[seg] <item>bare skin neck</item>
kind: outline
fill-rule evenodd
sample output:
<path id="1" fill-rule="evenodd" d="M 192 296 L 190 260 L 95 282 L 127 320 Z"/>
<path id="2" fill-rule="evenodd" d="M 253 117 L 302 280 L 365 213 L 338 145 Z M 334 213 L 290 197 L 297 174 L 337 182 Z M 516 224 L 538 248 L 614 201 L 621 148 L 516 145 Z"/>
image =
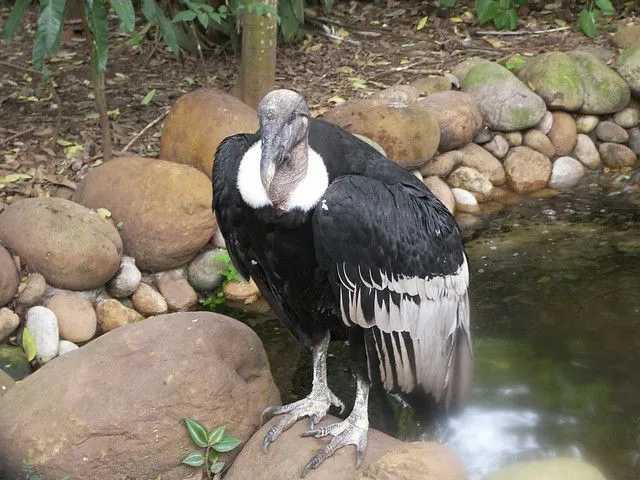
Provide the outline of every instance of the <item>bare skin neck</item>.
<path id="1" fill-rule="evenodd" d="M 280 213 L 284 213 L 287 209 L 287 204 L 291 193 L 303 179 L 307 173 L 308 153 L 308 141 L 305 139 L 294 146 L 287 155 L 282 163 L 277 167 L 267 193 L 269 198 L 275 207 Z"/>

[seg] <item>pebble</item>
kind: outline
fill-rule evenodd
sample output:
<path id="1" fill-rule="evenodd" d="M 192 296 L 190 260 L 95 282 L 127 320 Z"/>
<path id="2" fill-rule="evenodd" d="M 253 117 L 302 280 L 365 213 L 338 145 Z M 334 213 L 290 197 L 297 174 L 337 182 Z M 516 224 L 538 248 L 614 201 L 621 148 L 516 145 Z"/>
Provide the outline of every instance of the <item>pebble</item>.
<path id="1" fill-rule="evenodd" d="M 523 144 L 541 153 L 550 159 L 555 153 L 555 148 L 553 144 L 549 138 L 543 133 L 539 130 L 533 129 L 526 132 L 523 138 Z"/>
<path id="2" fill-rule="evenodd" d="M 564 156 L 555 160 L 553 164 L 551 177 L 549 183 L 549 187 L 557 189 L 567 189 L 575 186 L 584 175 L 585 171 L 583 164 L 579 161 L 569 156 Z"/>
<path id="3" fill-rule="evenodd" d="M 577 135 L 577 141 L 573 153 L 579 161 L 583 163 L 587 167 L 591 169 L 596 169 L 600 167 L 601 163 L 601 158 L 597 148 L 592 139 L 587 135 L 581 133 Z"/>
<path id="4" fill-rule="evenodd" d="M 624 145 L 616 143 L 601 143 L 598 148 L 600 154 L 603 162 L 608 166 L 616 168 L 623 167 L 633 166 L 637 159 L 636 154 L 628 147 Z"/>
<path id="5" fill-rule="evenodd" d="M 421 174 L 425 177 L 434 176 L 445 177 L 457 166 L 461 163 L 464 158 L 464 153 L 458 150 L 451 150 L 453 151 L 446 152 L 440 155 L 436 156 L 429 160 L 427 162 L 420 170 Z"/>
<path id="6" fill-rule="evenodd" d="M 452 187 L 461 188 L 471 192 L 475 196 L 478 201 L 482 201 L 487 200 L 491 197 L 491 193 L 493 186 L 490 180 L 476 169 L 471 167 L 462 166 L 452 172 L 447 179 L 447 183 Z"/>
<path id="7" fill-rule="evenodd" d="M 18 290 L 20 283 L 20 277 L 18 269 L 11 253 L 0 244 L 0 308 L 10 303 Z"/>
<path id="8" fill-rule="evenodd" d="M 449 212 L 453 214 L 455 210 L 455 199 L 449 187 L 440 177 L 434 175 L 424 178 L 423 182 L 429 189 L 445 206 L 449 211 Z"/>
<path id="9" fill-rule="evenodd" d="M 629 140 L 629 136 L 625 129 L 619 125 L 613 122 L 609 121 L 600 122 L 596 128 L 595 132 L 598 139 L 604 142 L 621 143 L 625 143 Z"/>
<path id="10" fill-rule="evenodd" d="M 213 236 L 212 241 L 213 245 L 217 248 L 226 249 L 226 243 L 221 231 L 219 228 L 216 228 L 215 232 Z"/>
<path id="11" fill-rule="evenodd" d="M 578 133 L 582 133 L 584 134 L 589 133 L 594 130 L 597 126 L 600 120 L 598 116 L 592 115 L 583 115 L 576 118 L 576 128 Z"/>
<path id="12" fill-rule="evenodd" d="M 522 145 L 523 137 L 522 133 L 520 132 L 515 131 L 513 132 L 506 132 L 502 134 L 509 144 L 511 146 L 518 146 Z"/>
<path id="13" fill-rule="evenodd" d="M 135 309 L 140 313 L 147 316 L 159 315 L 168 312 L 168 306 L 166 300 L 160 293 L 147 283 L 141 282 L 131 298 Z"/>
<path id="14" fill-rule="evenodd" d="M 119 269 L 115 276 L 107 283 L 107 290 L 110 295 L 117 299 L 129 297 L 134 293 L 140 282 L 142 276 L 140 271 L 136 266 L 134 258 L 127 256 L 123 256 L 121 260 Z"/>
<path id="15" fill-rule="evenodd" d="M 640 122 L 640 110 L 637 108 L 631 107 L 627 107 L 622 110 L 616 113 L 613 118 L 613 121 L 620 126 L 624 128 L 632 128 L 637 126 Z"/>
<path id="16" fill-rule="evenodd" d="M 18 327 L 19 323 L 19 316 L 9 308 L 4 307 L 0 309 L 0 342 L 6 338 Z"/>
<path id="17" fill-rule="evenodd" d="M 193 288 L 185 278 L 177 271 L 168 271 L 158 275 L 156 284 L 160 292 L 167 302 L 168 307 L 171 312 L 188 310 L 197 304 L 197 294 Z"/>
<path id="18" fill-rule="evenodd" d="M 551 129 L 553 125 L 554 119 L 553 115 L 550 111 L 546 111 L 544 115 L 541 120 L 535 128 L 540 131 L 544 134 L 548 134 Z"/>
<path id="19" fill-rule="evenodd" d="M 484 126 L 477 132 L 473 139 L 473 142 L 479 144 L 484 144 L 492 140 L 492 134 L 490 130 L 485 126 Z"/>
<path id="20" fill-rule="evenodd" d="M 127 324 L 136 322 L 145 319 L 142 315 L 133 309 L 125 306 L 116 299 L 107 299 L 101 301 L 96 304 L 96 312 L 98 325 L 101 331 L 105 333 Z"/>
<path id="21" fill-rule="evenodd" d="M 251 280 L 248 282 L 243 281 L 241 282 L 232 281 L 226 283 L 223 288 L 225 299 L 230 302 L 239 302 L 245 304 L 249 304 L 254 302 L 261 296 L 258 288 L 254 282 Z"/>
<path id="22" fill-rule="evenodd" d="M 26 327 L 33 337 L 36 347 L 36 358 L 40 364 L 46 363 L 52 359 L 58 354 L 59 340 L 59 332 L 57 319 L 55 313 L 49 309 L 41 306 L 34 306 L 27 311 L 26 320 Z"/>
<path id="23" fill-rule="evenodd" d="M 45 294 L 47 286 L 44 276 L 38 273 L 32 273 L 28 275 L 26 282 L 26 286 L 18 296 L 16 300 L 16 304 L 22 307 L 27 308 L 31 307 L 41 302 Z"/>
<path id="24" fill-rule="evenodd" d="M 229 266 L 227 259 L 226 250 L 220 249 L 204 251 L 194 259 L 190 264 L 188 268 L 188 281 L 195 290 L 202 292 L 210 292 L 221 286 L 224 279 L 223 274 Z M 418 171 L 419 179 L 423 179 Z"/>
<path id="25" fill-rule="evenodd" d="M 60 338 L 72 342 L 84 342 L 89 340 L 95 335 L 97 327 L 97 319 L 96 314 L 90 302 L 77 292 L 63 291 L 55 295 L 47 301 L 46 307 L 55 313 L 58 322 Z"/>
<path id="26" fill-rule="evenodd" d="M 74 343 L 70 341 L 64 340 L 60 340 L 59 343 L 58 352 L 58 356 L 60 356 L 70 352 L 79 348 L 79 346 Z"/>
<path id="27" fill-rule="evenodd" d="M 476 199 L 474 195 L 470 192 L 464 189 L 460 188 L 452 188 L 452 192 L 454 196 L 455 202 L 455 207 L 457 212 L 475 213 L 480 211 L 480 208 Z"/>
<path id="28" fill-rule="evenodd" d="M 489 142 L 482 146 L 498 158 L 502 158 L 506 156 L 509 148 L 509 143 L 501 134 L 496 134 L 490 142 Z"/>
<path id="29" fill-rule="evenodd" d="M 628 132 L 629 136 L 629 140 L 628 145 L 635 154 L 640 156 L 640 127 L 631 128 Z"/>
<path id="30" fill-rule="evenodd" d="M 553 119 L 553 126 L 547 134 L 555 149 L 555 155 L 562 156 L 568 155 L 573 149 L 576 143 L 577 133 L 576 124 L 573 116 L 565 112 L 556 111 L 552 113 Z"/>

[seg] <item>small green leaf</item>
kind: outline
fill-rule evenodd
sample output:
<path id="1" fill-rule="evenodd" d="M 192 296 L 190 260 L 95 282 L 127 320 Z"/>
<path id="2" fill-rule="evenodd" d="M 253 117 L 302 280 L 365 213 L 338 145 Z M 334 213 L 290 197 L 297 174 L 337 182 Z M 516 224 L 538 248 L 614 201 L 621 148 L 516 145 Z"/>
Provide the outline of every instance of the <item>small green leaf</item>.
<path id="1" fill-rule="evenodd" d="M 231 436 L 225 435 L 220 441 L 213 446 L 216 451 L 221 453 L 228 452 L 240 445 L 241 441 Z"/>
<path id="2" fill-rule="evenodd" d="M 166 17 L 162 11 L 158 11 L 157 20 L 164 40 L 174 55 L 179 56 L 180 51 L 175 30 L 173 25 L 170 20 Z"/>
<path id="3" fill-rule="evenodd" d="M 211 464 L 210 471 L 211 473 L 216 474 L 221 472 L 225 464 L 225 462 L 219 461 L 221 462 L 216 462 Z"/>
<path id="4" fill-rule="evenodd" d="M 193 451 L 182 460 L 182 463 L 192 466 L 197 467 L 203 465 L 205 462 L 205 458 L 203 453 L 198 451 Z"/>
<path id="5" fill-rule="evenodd" d="M 502 12 L 495 16 L 494 20 L 494 24 L 497 30 L 514 30 L 518 26 L 519 22 L 516 10 L 513 8 Z"/>
<path id="6" fill-rule="evenodd" d="M 111 6 L 118 16 L 121 22 L 122 29 L 128 33 L 133 31 L 135 26 L 135 13 L 133 5 L 131 0 L 110 0 Z"/>
<path id="7" fill-rule="evenodd" d="M 100 76 L 106 69 L 108 54 L 108 22 L 106 14 L 106 10 L 104 0 L 92 0 L 89 4 L 89 0 L 85 0 L 85 9 L 89 26 L 93 36 L 92 64 L 95 71 Z"/>
<path id="8" fill-rule="evenodd" d="M 13 174 L 9 174 L 5 176 L 0 176 L 0 184 L 12 183 L 17 182 L 23 180 L 27 180 L 32 178 L 32 175 L 21 173 L 17 173 Z"/>
<path id="9" fill-rule="evenodd" d="M 593 38 L 597 37 L 599 30 L 595 22 L 595 18 L 593 12 L 585 9 L 580 11 L 579 18 L 579 24 L 581 29 L 588 37 Z"/>
<path id="10" fill-rule="evenodd" d="M 157 90 L 153 89 L 149 91 L 148 91 L 146 95 L 143 98 L 140 103 L 143 105 L 147 105 L 154 99 L 156 91 Z"/>
<path id="11" fill-rule="evenodd" d="M 159 10 L 157 4 L 155 0 L 142 0 L 141 5 L 142 3 L 142 9 L 144 17 L 150 22 L 154 22 Z"/>
<path id="12" fill-rule="evenodd" d="M 106 219 L 110 218 L 112 215 L 110 211 L 108 209 L 104 208 L 100 208 L 96 209 L 96 211 L 101 218 Z"/>
<path id="13" fill-rule="evenodd" d="M 116 229 L 119 230 L 123 230 L 124 226 L 124 221 L 119 221 L 116 225 Z"/>
<path id="14" fill-rule="evenodd" d="M 59 44 L 61 31 L 64 18 L 64 13 L 66 4 L 66 0 L 40 0 L 40 11 L 37 24 L 37 30 L 42 33 L 44 52 L 49 55 L 54 55 Z"/>
<path id="15" fill-rule="evenodd" d="M 3 38 L 6 43 L 10 43 L 13 39 L 18 26 L 31 2 L 31 0 L 17 0 L 12 7 L 10 15 L 5 25 L 3 34 Z"/>
<path id="16" fill-rule="evenodd" d="M 442 8 L 452 7 L 455 6 L 456 2 L 456 0 L 438 0 L 438 6 Z"/>
<path id="17" fill-rule="evenodd" d="M 209 434 L 208 439 L 208 446 L 212 446 L 216 444 L 222 440 L 224 436 L 225 426 L 221 427 L 219 427 L 214 430 Z"/>
<path id="18" fill-rule="evenodd" d="M 184 420 L 189 434 L 191 438 L 196 445 L 200 447 L 206 447 L 208 438 L 208 432 L 206 428 L 199 422 L 191 418 L 185 417 Z"/>
<path id="19" fill-rule="evenodd" d="M 416 30 L 421 30 L 425 27 L 427 23 L 429 18 L 428 16 L 423 16 L 419 21 L 416 27 Z"/>
<path id="20" fill-rule="evenodd" d="M 208 26 L 209 21 L 209 17 L 206 13 L 202 12 L 203 13 L 198 13 L 198 20 L 202 27 L 206 29 Z"/>
<path id="21" fill-rule="evenodd" d="M 213 450 L 209 451 L 208 460 L 210 464 L 216 463 L 219 459 L 219 455 L 218 452 L 217 452 Z"/>
<path id="22" fill-rule="evenodd" d="M 34 337 L 29 330 L 25 327 L 22 334 L 22 347 L 27 357 L 28 361 L 32 361 L 36 355 L 37 349 Z"/>
<path id="23" fill-rule="evenodd" d="M 595 3 L 597 7 L 601 10 L 603 15 L 610 16 L 614 15 L 616 11 L 610 0 L 595 0 Z"/>
<path id="24" fill-rule="evenodd" d="M 490 21 L 495 18 L 498 13 L 498 3 L 494 0 L 477 0 L 475 9 L 479 24 L 484 24 Z"/>
<path id="25" fill-rule="evenodd" d="M 180 22 L 186 22 L 191 21 L 196 18 L 196 13 L 191 10 L 185 10 L 178 12 L 173 19 L 173 23 Z"/>
<path id="26" fill-rule="evenodd" d="M 517 70 L 522 67 L 525 63 L 525 61 L 523 57 L 519 55 L 518 55 L 511 57 L 505 62 L 505 66 L 508 70 L 512 71 Z"/>

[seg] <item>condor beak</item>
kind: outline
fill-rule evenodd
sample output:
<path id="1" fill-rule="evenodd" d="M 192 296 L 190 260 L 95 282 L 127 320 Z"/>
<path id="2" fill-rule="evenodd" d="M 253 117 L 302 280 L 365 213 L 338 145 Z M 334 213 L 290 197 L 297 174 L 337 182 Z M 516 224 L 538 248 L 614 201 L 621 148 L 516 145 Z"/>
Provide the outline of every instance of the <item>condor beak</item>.
<path id="1" fill-rule="evenodd" d="M 263 125 L 261 150 L 260 173 L 262 183 L 266 191 L 269 192 L 269 188 L 274 177 L 277 168 L 284 159 L 286 151 L 286 141 L 282 137 L 286 137 L 281 130 L 275 129 L 275 125 L 269 124 Z"/>

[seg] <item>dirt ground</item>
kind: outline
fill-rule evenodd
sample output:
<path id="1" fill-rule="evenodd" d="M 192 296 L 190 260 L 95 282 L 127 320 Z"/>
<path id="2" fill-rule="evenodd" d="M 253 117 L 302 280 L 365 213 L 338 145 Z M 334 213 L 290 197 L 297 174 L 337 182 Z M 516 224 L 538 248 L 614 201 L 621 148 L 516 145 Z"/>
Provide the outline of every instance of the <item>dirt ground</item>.
<path id="1" fill-rule="evenodd" d="M 366 96 L 388 86 L 407 83 L 421 76 L 444 73 L 466 58 L 475 55 L 499 62 L 516 53 L 531 54 L 557 49 L 565 51 L 580 46 L 595 45 L 616 50 L 611 34 L 620 22 L 639 20 L 640 7 L 626 3 L 625 17 L 610 22 L 595 41 L 574 30 L 580 6 L 567 2 L 560 8 L 545 7 L 542 1 L 520 12 L 522 24 L 519 35 L 479 35 L 478 31 L 494 30 L 491 25 L 479 26 L 471 13 L 471 1 L 458 0 L 458 7 L 441 11 L 433 6 L 436 2 L 382 0 L 378 5 L 365 1 L 338 1 L 327 13 L 318 7 L 316 21 L 308 23 L 301 41 L 279 44 L 276 86 L 296 89 L 306 96 L 313 114 L 321 114 L 341 99 Z M 100 129 L 92 92 L 86 44 L 82 36 L 70 25 L 66 27 L 59 55 L 48 62 L 56 90 L 42 84 L 40 76 L 30 65 L 36 11 L 34 7 L 12 45 L 2 44 L 0 51 L 0 177 L 16 173 L 28 174 L 22 180 L 0 184 L 0 212 L 18 198 L 43 195 L 69 196 L 87 171 L 101 163 Z M 126 37 L 117 33 L 117 18 L 111 18 L 111 45 L 107 75 L 107 100 L 112 122 L 114 149 L 118 153 L 147 126 L 168 110 L 178 97 L 198 87 L 215 87 L 228 91 L 232 88 L 238 71 L 239 58 L 226 44 L 205 53 L 204 62 L 196 55 L 187 55 L 178 59 L 150 37 L 137 48 L 126 45 Z M 144 155 L 156 155 L 162 122 L 158 121 L 134 142 L 127 152 Z M 320 23 L 325 24 L 332 35 L 346 36 L 341 42 L 321 33 Z M 0 25 L 6 21 L 10 10 L 0 6 Z M 140 102 L 153 88 L 156 94 L 146 106 Z M 424 28 L 417 29 L 420 19 L 429 16 Z M 563 20 L 572 28 L 557 31 Z M 557 30 L 536 35 L 530 32 L 549 29 Z"/>

